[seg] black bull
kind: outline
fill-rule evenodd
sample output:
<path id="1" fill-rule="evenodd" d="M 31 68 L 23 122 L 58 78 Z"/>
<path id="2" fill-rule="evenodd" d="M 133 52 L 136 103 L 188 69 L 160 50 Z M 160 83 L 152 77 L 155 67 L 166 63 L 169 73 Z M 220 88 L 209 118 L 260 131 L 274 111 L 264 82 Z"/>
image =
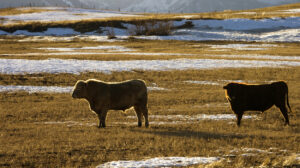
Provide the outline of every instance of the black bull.
<path id="1" fill-rule="evenodd" d="M 291 112 L 291 110 L 288 99 L 288 87 L 286 83 L 282 81 L 277 81 L 279 82 L 274 82 L 270 84 L 254 85 L 245 84 L 239 83 L 230 83 L 223 87 L 226 91 L 226 97 L 230 103 L 231 108 L 236 115 L 237 119 L 237 125 L 240 126 L 241 121 L 244 111 L 259 111 L 264 112 L 270 108 L 274 105 L 280 109 L 285 119 L 285 125 L 289 125 L 289 121 L 287 112 L 286 103 L 289 108 Z"/>

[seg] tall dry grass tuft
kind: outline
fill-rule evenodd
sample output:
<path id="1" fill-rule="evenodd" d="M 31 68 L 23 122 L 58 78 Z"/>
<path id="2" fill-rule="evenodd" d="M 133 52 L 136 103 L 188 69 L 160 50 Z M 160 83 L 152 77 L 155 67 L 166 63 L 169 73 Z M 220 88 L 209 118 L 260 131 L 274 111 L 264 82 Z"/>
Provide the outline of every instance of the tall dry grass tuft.
<path id="1" fill-rule="evenodd" d="M 128 29 L 130 35 L 136 35 L 134 36 L 145 35 L 147 36 L 154 35 L 166 36 L 171 34 L 171 30 L 173 26 L 173 22 L 169 21 L 157 21 L 154 20 L 150 21 L 143 21 L 137 22 L 133 25 L 135 26 L 130 27 L 129 30 Z"/>

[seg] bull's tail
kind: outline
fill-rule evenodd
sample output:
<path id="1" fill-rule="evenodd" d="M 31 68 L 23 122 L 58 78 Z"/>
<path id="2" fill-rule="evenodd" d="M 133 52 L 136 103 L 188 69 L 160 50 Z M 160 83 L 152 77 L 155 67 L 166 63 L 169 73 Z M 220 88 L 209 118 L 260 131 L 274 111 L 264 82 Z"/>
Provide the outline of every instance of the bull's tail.
<path id="1" fill-rule="evenodd" d="M 288 91 L 288 87 L 286 83 L 285 82 L 281 82 L 284 83 L 284 86 L 286 94 L 286 102 L 289 109 L 289 112 L 292 112 L 291 108 L 289 104 Z"/>
<path id="2" fill-rule="evenodd" d="M 287 90 L 286 97 L 287 105 L 289 108 L 290 112 L 292 112 L 291 108 L 289 104 L 288 91 L 288 87 Z"/>

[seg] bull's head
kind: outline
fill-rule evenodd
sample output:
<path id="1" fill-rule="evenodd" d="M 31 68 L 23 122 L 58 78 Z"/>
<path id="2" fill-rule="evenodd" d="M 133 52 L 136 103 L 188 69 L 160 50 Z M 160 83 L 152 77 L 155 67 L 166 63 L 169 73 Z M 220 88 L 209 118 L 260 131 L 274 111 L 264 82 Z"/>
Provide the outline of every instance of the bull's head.
<path id="1" fill-rule="evenodd" d="M 225 89 L 225 95 L 226 97 L 230 102 L 235 99 L 235 92 L 234 94 L 235 90 L 234 88 L 235 84 L 236 83 L 230 83 L 228 84 L 224 86 L 223 85 L 223 89 Z"/>
<path id="2" fill-rule="evenodd" d="M 85 98 L 86 94 L 86 87 L 87 83 L 85 81 L 81 80 L 77 81 L 77 82 L 74 87 L 72 95 L 73 98 Z"/>

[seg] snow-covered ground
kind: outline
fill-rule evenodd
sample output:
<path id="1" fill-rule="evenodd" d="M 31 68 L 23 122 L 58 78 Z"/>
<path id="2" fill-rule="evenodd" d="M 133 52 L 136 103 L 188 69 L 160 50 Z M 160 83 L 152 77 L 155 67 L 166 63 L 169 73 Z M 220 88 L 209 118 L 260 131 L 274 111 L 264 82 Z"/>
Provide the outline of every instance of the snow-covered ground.
<path id="1" fill-rule="evenodd" d="M 30 93 L 36 93 L 40 92 L 49 93 L 71 93 L 73 89 L 73 86 L 68 86 L 64 87 L 60 86 L 32 86 L 14 85 L 0 85 L 0 92 L 11 92 L 24 91 Z M 164 88 L 155 86 L 149 86 L 147 87 L 148 91 L 164 91 L 169 90 Z"/>
<path id="2" fill-rule="evenodd" d="M 287 42 L 296 42 L 300 41 L 300 17 L 289 17 L 287 18 L 276 18 L 255 20 L 247 19 L 206 20 L 191 20 L 185 19 L 181 21 L 174 21 L 172 25 L 177 26 L 182 25 L 187 21 L 191 21 L 195 27 L 191 28 L 176 29 L 172 31 L 171 35 L 167 36 L 137 36 L 136 38 L 148 39 L 171 40 L 191 40 L 195 41 L 212 40 L 220 40 L 257 41 L 272 42 L 276 41 Z M 103 30 L 103 34 L 95 31 L 82 34 L 70 28 L 50 28 L 43 32 L 29 32 L 26 30 L 18 30 L 12 33 L 10 33 L 0 30 L 0 35 L 16 35 L 39 36 L 70 36 L 74 35 L 95 38 L 95 35 L 100 36 L 107 36 L 107 30 L 113 31 L 118 39 L 125 39 L 130 36 L 129 29 L 135 26 L 128 24 L 123 24 L 127 29 L 110 28 L 98 27 Z M 47 16 L 38 16 L 44 13 L 36 13 L 32 14 L 26 14 L 9 16 L 1 16 L 4 20 L 4 24 L 8 18 L 13 19 L 33 20 L 38 21 L 42 19 L 52 19 Z M 86 14 L 79 9 L 65 9 L 73 11 L 80 13 L 81 12 L 83 13 L 79 15 L 67 16 L 61 13 L 62 17 L 58 16 L 58 19 L 78 19 L 81 17 L 88 18 L 93 16 L 95 14 Z M 112 13 L 112 15 L 117 15 L 128 16 L 128 14 Z M 106 16 L 102 13 L 98 14 L 104 17 Z M 252 48 L 246 47 L 250 50 Z M 59 12 L 65 12 L 64 10 Z M 111 14 L 109 12 L 105 14 Z"/>
<path id="3" fill-rule="evenodd" d="M 199 122 L 199 121 L 208 120 L 221 121 L 219 120 L 228 121 L 235 120 L 236 118 L 237 117 L 233 114 L 210 114 L 212 115 L 206 114 L 200 114 L 196 115 L 148 115 L 151 120 L 150 124 L 153 125 L 168 125 L 189 124 L 193 124 Z M 49 121 L 45 122 L 39 122 L 36 124 L 57 125 L 63 125 L 68 127 L 79 126 L 88 126 L 88 127 L 97 125 L 98 124 L 93 121 Z M 136 121 L 119 121 L 117 122 L 111 122 L 112 125 L 137 125 Z M 259 119 L 257 115 L 245 115 L 244 114 L 243 119 L 252 119 L 257 120 Z M 135 120 L 137 116 L 127 116 L 127 118 Z"/>
<path id="4" fill-rule="evenodd" d="M 73 87 L 68 86 L 70 87 L 51 86 L 31 86 L 13 85 L 0 85 L 0 92 L 8 92 L 23 91 L 31 93 L 43 92 L 50 93 L 71 93 Z"/>
<path id="5" fill-rule="evenodd" d="M 134 70 L 155 71 L 179 70 L 196 69 L 205 69 L 228 68 L 241 68 L 274 67 L 281 67 L 300 66 L 300 62 L 296 61 L 276 61 L 254 60 L 236 60 L 214 59 L 182 59 L 160 60 L 136 60 L 114 61 L 106 61 L 86 60 L 64 59 L 31 60 L 23 59 L 0 59 L 0 73 L 5 74 L 25 74 L 48 73 L 67 73 L 78 74 L 84 72 L 95 72 L 110 73 L 114 71 L 130 71 Z"/>
<path id="6" fill-rule="evenodd" d="M 113 52 L 111 51 L 116 52 L 114 51 L 122 52 L 126 52 L 133 51 L 135 50 L 131 49 L 121 46 L 106 46 L 100 45 L 102 46 L 89 47 L 73 48 L 38 48 L 42 50 L 59 51 L 66 51 L 70 52 L 68 51 L 84 50 L 106 50 L 106 52 Z"/>
<path id="7" fill-rule="evenodd" d="M 225 85 L 223 84 L 231 82 L 246 83 L 253 83 L 251 84 L 258 83 L 256 84 L 263 83 L 271 83 L 275 81 L 259 81 L 243 80 L 225 80 L 209 81 L 197 81 L 189 80 L 184 82 L 193 84 L 208 85 Z"/>
<path id="8" fill-rule="evenodd" d="M 300 56 L 281 56 L 265 55 L 204 55 L 207 56 L 215 57 L 230 58 L 246 58 L 258 60 L 262 59 L 265 60 L 289 60 L 300 61 Z"/>
<path id="9" fill-rule="evenodd" d="M 0 19 L 2 19 L 2 24 L 6 25 L 7 24 L 11 24 L 21 22 L 19 21 L 26 22 L 31 22 L 35 21 L 42 22 L 65 21 L 72 21 L 76 20 L 93 19 L 109 18 L 118 17 L 140 17 L 141 15 L 132 14 L 124 13 L 113 11 L 98 10 L 88 9 L 73 8 L 53 7 L 50 7 L 46 8 L 35 8 L 38 9 L 44 9 L 47 11 L 31 13 L 27 13 L 16 15 L 10 15 L 0 16 Z M 26 8 L 19 8 L 20 12 L 20 14 L 22 10 L 26 10 Z"/>
<path id="10" fill-rule="evenodd" d="M 150 118 L 154 120 L 157 119 L 161 120 L 161 119 L 165 120 L 180 121 L 190 122 L 204 120 L 229 120 L 236 119 L 236 116 L 233 114 L 199 114 L 195 115 L 149 115 L 149 119 Z M 243 118 L 244 119 L 258 118 L 257 117 L 256 115 L 249 116 L 251 115 L 244 115 Z M 133 118 L 136 116 L 128 116 L 128 118 Z"/>
<path id="11" fill-rule="evenodd" d="M 203 164 L 207 164 L 215 162 L 220 160 L 222 158 L 214 157 L 156 157 L 158 158 L 154 158 L 142 160 L 123 160 L 108 162 L 104 164 L 98 165 L 97 168 L 113 168 L 111 167 L 118 168 L 149 168 L 170 167 L 183 167 L 187 166 Z"/>
<path id="12" fill-rule="evenodd" d="M 277 47 L 277 45 L 273 44 L 228 44 L 224 45 L 207 45 L 210 47 L 214 49 L 226 49 L 243 50 L 264 50 L 268 48 L 275 47 Z M 195 47 L 197 47 L 196 45 Z"/>
<path id="13" fill-rule="evenodd" d="M 150 53 L 132 52 L 121 52 L 119 49 L 119 52 L 113 52 L 109 51 L 103 52 L 91 52 L 93 51 L 87 52 L 62 52 L 44 53 L 32 53 L 14 54 L 0 54 L 0 55 L 5 56 L 32 56 L 53 55 L 53 56 L 56 55 L 130 55 L 151 56 L 167 56 L 165 55 L 172 56 L 191 56 L 195 54 L 172 53 Z M 65 50 L 63 49 L 62 49 L 60 50 Z"/>

